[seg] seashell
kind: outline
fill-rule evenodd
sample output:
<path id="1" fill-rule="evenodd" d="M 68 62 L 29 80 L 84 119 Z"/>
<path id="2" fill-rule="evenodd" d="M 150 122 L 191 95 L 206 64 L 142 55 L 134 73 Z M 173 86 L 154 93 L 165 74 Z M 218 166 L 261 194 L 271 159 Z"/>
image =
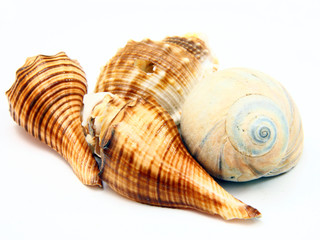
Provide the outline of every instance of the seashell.
<path id="1" fill-rule="evenodd" d="M 187 146 L 191 153 L 211 175 L 225 180 L 236 181 L 247 181 L 263 177 L 274 176 L 288 171 L 296 165 L 301 155 L 303 146 L 303 132 L 301 120 L 297 107 L 288 93 L 281 84 L 262 72 L 243 68 L 232 68 L 213 73 L 201 81 L 189 95 L 183 107 L 181 122 L 181 134 Z"/>
<path id="2" fill-rule="evenodd" d="M 101 161 L 99 162 L 100 176 L 114 191 L 130 199 L 138 202 L 157 206 L 177 208 L 188 208 L 211 214 L 218 214 L 225 219 L 240 218 L 247 219 L 261 216 L 259 211 L 243 203 L 235 198 L 218 185 L 208 173 L 193 159 L 184 146 L 175 123 L 167 112 L 154 100 L 150 97 L 146 99 L 140 98 L 133 100 L 126 101 L 115 95 L 107 94 L 103 100 L 98 100 L 92 111 L 93 115 L 84 118 L 85 126 L 88 133 L 90 128 L 95 130 L 94 142 L 98 143 L 100 147 Z M 89 125 L 95 122 L 100 123 L 103 118 L 101 126 Z"/>
<path id="3" fill-rule="evenodd" d="M 95 88 L 95 92 L 111 92 L 127 99 L 134 99 L 138 97 L 144 97 L 153 96 L 157 102 L 167 110 L 177 124 L 180 122 L 181 106 L 186 96 L 197 82 L 201 79 L 204 69 L 211 68 L 216 70 L 217 65 L 217 61 L 210 53 L 205 42 L 195 35 L 190 35 L 182 37 L 168 37 L 161 41 L 153 41 L 148 39 L 138 42 L 132 40 L 127 43 L 125 47 L 119 50 L 116 54 L 102 69 Z"/>
<path id="4" fill-rule="evenodd" d="M 85 184 L 90 185 L 102 185 L 98 175 L 99 171 L 98 166 L 85 139 L 81 126 L 80 113 L 83 97 L 87 90 L 87 85 L 85 74 L 79 64 L 74 60 L 69 59 L 65 53 L 61 52 L 53 56 L 40 55 L 28 58 L 25 63 L 16 73 L 16 80 L 12 86 L 6 93 L 9 103 L 10 113 L 15 122 L 22 126 L 26 131 L 58 152 L 62 157 L 66 159 L 79 179 Z"/>

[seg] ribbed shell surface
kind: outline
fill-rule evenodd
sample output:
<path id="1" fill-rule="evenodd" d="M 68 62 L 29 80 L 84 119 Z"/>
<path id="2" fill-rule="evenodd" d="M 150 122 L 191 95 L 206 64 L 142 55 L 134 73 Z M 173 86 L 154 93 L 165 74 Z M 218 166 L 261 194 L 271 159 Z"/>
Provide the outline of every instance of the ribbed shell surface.
<path id="1" fill-rule="evenodd" d="M 142 203 L 160 206 L 178 208 L 189 208 L 210 214 L 218 214 L 225 219 L 240 218 L 246 219 L 261 216 L 258 211 L 236 199 L 217 184 L 210 176 L 189 154 L 182 143 L 177 127 L 168 113 L 155 101 L 151 99 L 144 100 L 140 98 L 128 102 L 111 121 L 104 121 L 100 136 L 100 141 L 102 160 L 100 167 L 100 176 L 115 191 L 128 198 Z"/>
<path id="2" fill-rule="evenodd" d="M 87 85 L 85 74 L 80 66 L 76 61 L 71 60 L 65 53 L 61 52 L 56 55 L 50 56 L 40 55 L 28 58 L 25 63 L 16 73 L 16 80 L 12 86 L 6 93 L 9 103 L 10 113 L 13 119 L 29 133 L 55 150 L 69 163 L 77 176 L 84 184 L 91 185 L 101 185 L 101 181 L 98 176 L 99 169 L 86 142 L 82 129 L 80 119 L 80 112 L 82 105 L 82 100 L 84 95 L 87 91 Z"/>
<path id="3" fill-rule="evenodd" d="M 116 54 L 102 69 L 95 88 L 95 92 L 110 92 L 129 99 L 134 99 L 138 97 L 144 97 L 153 96 L 158 103 L 167 110 L 176 123 L 180 122 L 181 107 L 187 94 L 199 80 L 202 73 L 201 62 L 211 57 L 208 49 L 202 40 L 194 37 L 190 38 L 184 37 L 169 37 L 161 41 L 153 41 L 148 39 L 138 42 L 132 40 L 128 42 L 126 46 L 118 51 Z"/>

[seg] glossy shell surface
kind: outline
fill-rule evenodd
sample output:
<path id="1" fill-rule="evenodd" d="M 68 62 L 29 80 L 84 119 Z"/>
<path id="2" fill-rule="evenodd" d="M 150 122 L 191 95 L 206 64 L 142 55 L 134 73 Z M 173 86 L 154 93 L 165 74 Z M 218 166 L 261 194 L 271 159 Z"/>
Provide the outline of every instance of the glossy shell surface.
<path id="1" fill-rule="evenodd" d="M 195 87 L 187 98 L 182 110 L 181 131 L 185 143 L 192 154 L 205 168 L 211 175 L 225 180 L 236 181 L 247 181 L 261 177 L 278 175 L 291 169 L 296 165 L 301 155 L 303 146 L 303 133 L 301 119 L 297 108 L 291 97 L 282 85 L 264 73 L 255 70 L 240 68 L 232 68 L 210 74 Z"/>
<path id="2" fill-rule="evenodd" d="M 29 133 L 55 150 L 68 162 L 77 176 L 84 184 L 91 185 L 101 185 L 101 181 L 98 176 L 99 169 L 97 164 L 93 157 L 82 130 L 80 118 L 80 111 L 82 107 L 82 100 L 87 91 L 87 85 L 85 74 L 79 64 L 75 61 L 70 59 L 65 53 L 61 52 L 53 56 L 40 55 L 28 58 L 25 63 L 16 73 L 16 80 L 12 86 L 6 93 L 9 104 L 10 113 L 14 121 L 25 129 Z"/>

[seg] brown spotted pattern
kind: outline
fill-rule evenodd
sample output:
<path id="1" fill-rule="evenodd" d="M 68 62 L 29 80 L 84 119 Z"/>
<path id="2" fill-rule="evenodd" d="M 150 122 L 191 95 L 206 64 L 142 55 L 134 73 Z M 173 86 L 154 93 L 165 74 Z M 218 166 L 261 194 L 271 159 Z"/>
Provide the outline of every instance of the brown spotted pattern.
<path id="1" fill-rule="evenodd" d="M 101 181 L 98 176 L 99 169 L 86 142 L 81 126 L 80 115 L 83 97 L 87 90 L 87 85 L 85 74 L 80 66 L 76 61 L 71 60 L 65 53 L 61 52 L 56 55 L 50 56 L 40 55 L 28 58 L 25 63 L 16 73 L 16 80 L 12 86 L 6 93 L 9 103 L 10 113 L 13 119 L 29 133 L 55 150 L 68 162 L 79 179 L 86 185 L 97 185 L 101 186 Z"/>

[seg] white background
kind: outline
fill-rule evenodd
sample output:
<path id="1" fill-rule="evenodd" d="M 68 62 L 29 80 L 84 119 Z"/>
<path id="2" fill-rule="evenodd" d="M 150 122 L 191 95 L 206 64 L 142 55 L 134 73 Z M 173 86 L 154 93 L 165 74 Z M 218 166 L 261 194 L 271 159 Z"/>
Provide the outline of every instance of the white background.
<path id="1" fill-rule="evenodd" d="M 320 6 L 319 1 L 270 1 L 233 1 L 229 0 L 219 1 L 140 1 L 100 1 L 96 0 L 84 1 L 9 1 L 1 0 L 0 5 L 0 92 L 1 124 L 0 209 L 0 239 L 187 239 L 268 239 L 318 237 L 320 208 L 320 184 L 319 104 L 320 36 Z M 261 219 L 245 221 L 235 220 L 227 222 L 218 217 L 205 215 L 194 211 L 154 207 L 131 202 L 108 189 L 95 189 L 82 185 L 65 161 L 55 152 L 28 134 L 11 119 L 5 94 L 15 79 L 15 71 L 24 64 L 25 58 L 39 54 L 54 54 L 63 50 L 72 58 L 78 60 L 86 72 L 90 91 L 92 92 L 101 67 L 130 39 L 140 40 L 147 37 L 158 41 L 168 35 L 178 35 L 189 32 L 200 32 L 207 36 L 210 46 L 220 60 L 220 69 L 231 67 L 250 67 L 264 72 L 274 77 L 284 85 L 293 97 L 301 113 L 305 134 L 304 152 L 298 166 L 288 173 L 277 177 L 245 183 L 220 183 L 224 188 L 243 201 L 259 209 L 263 215 Z"/>

